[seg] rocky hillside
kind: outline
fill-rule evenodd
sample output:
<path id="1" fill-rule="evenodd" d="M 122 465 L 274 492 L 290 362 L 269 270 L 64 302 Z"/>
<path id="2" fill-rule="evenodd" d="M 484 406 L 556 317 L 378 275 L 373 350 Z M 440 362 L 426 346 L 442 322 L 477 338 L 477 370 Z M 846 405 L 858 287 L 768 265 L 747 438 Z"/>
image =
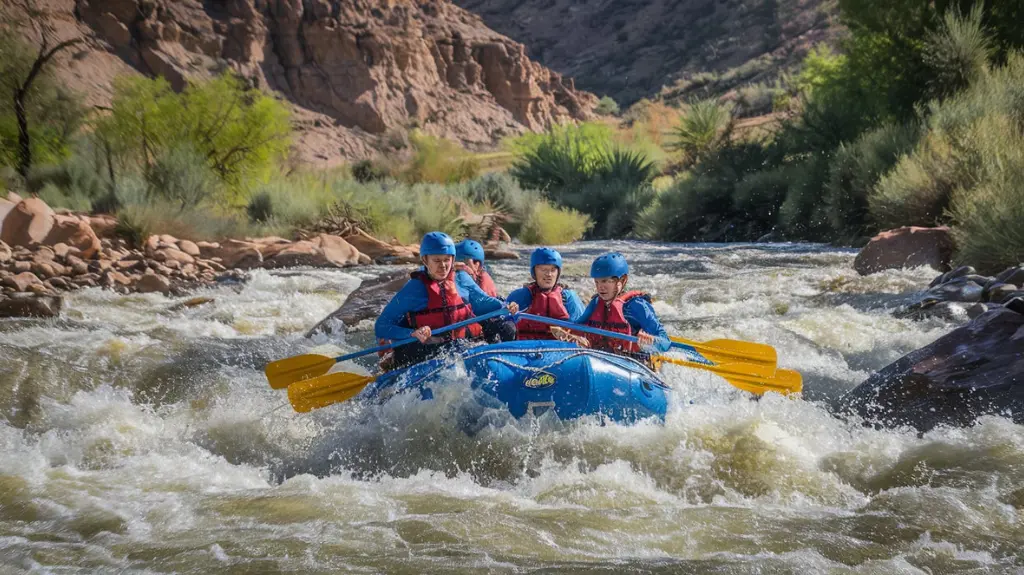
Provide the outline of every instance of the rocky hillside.
<path id="1" fill-rule="evenodd" d="M 727 89 L 744 82 L 773 81 L 779 70 L 800 60 L 808 48 L 819 42 L 834 39 L 838 29 L 833 23 L 836 10 L 834 0 L 455 0 L 461 7 L 481 15 L 487 25 L 529 46 L 530 56 L 557 71 L 575 78 L 580 88 L 612 97 L 621 105 L 628 105 L 641 98 L 658 94 L 664 86 L 670 87 L 668 97 L 674 96 L 671 88 L 678 83 L 683 90 L 706 81 L 692 82 L 694 76 L 701 73 L 732 74 L 731 82 L 717 87 Z"/>
<path id="2" fill-rule="evenodd" d="M 61 59 L 61 76 L 72 86 L 85 93 L 90 103 L 100 105 L 109 100 L 112 78 L 123 73 L 161 74 L 179 88 L 189 79 L 207 77 L 227 69 L 235 69 L 258 86 L 274 90 L 294 105 L 299 133 L 296 149 L 300 159 L 322 165 L 370 155 L 391 137 L 413 127 L 475 147 L 486 147 L 508 134 L 544 128 L 557 121 L 588 119 L 597 97 L 574 89 L 573 82 L 527 59 L 525 47 L 489 29 L 476 16 L 444 0 L 36 0 L 61 38 L 85 36 L 87 47 Z"/>

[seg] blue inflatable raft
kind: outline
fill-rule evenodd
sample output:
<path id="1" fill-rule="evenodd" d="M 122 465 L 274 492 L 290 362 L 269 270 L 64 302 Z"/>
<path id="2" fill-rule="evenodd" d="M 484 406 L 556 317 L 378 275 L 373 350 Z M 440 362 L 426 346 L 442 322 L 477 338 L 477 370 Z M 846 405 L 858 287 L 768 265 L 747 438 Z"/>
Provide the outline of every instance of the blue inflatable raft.
<path id="1" fill-rule="evenodd" d="M 450 385 L 453 379 L 444 377 L 460 360 L 472 379 L 471 388 L 483 391 L 486 398 L 496 400 L 495 405 L 504 404 L 514 417 L 538 416 L 552 409 L 560 419 L 571 419 L 589 415 L 602 415 L 615 422 L 630 423 L 652 417 L 664 420 L 667 408 L 669 387 L 644 365 L 633 359 L 595 350 L 580 348 L 573 343 L 553 341 L 517 341 L 465 348 L 448 357 L 438 358 L 385 374 L 364 389 L 360 396 L 364 401 L 383 402 L 400 393 L 419 391 L 423 399 L 431 399 L 437 385 Z"/>

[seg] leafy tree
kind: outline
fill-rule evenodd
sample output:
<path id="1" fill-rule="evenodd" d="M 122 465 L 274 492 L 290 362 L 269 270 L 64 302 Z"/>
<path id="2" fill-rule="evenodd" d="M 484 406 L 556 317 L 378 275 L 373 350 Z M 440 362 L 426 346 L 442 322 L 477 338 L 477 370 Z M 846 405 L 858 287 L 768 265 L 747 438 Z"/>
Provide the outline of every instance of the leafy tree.
<path id="1" fill-rule="evenodd" d="M 14 164 L 22 177 L 26 177 L 36 158 L 46 161 L 56 160 L 65 154 L 69 142 L 81 123 L 84 113 L 75 96 L 58 84 L 50 75 L 50 64 L 57 54 L 81 42 L 81 37 L 56 42 L 53 33 L 29 0 L 22 0 L 0 9 L 0 18 L 6 21 L 0 30 L 0 157 L 4 163 Z M 17 27 L 28 20 L 39 38 L 37 47 L 21 39 L 21 34 Z"/>
<path id="2" fill-rule="evenodd" d="M 153 168 L 157 158 L 165 157 L 173 150 L 190 149 L 188 154 L 197 156 L 226 184 L 236 187 L 246 180 L 264 177 L 287 152 L 290 133 L 290 114 L 282 103 L 257 90 L 247 88 L 240 78 L 226 74 L 208 82 L 193 84 L 180 94 L 174 92 L 163 78 L 123 77 L 115 81 L 115 91 L 110 113 L 98 123 L 97 131 L 123 162 L 141 167 L 147 172 Z"/>

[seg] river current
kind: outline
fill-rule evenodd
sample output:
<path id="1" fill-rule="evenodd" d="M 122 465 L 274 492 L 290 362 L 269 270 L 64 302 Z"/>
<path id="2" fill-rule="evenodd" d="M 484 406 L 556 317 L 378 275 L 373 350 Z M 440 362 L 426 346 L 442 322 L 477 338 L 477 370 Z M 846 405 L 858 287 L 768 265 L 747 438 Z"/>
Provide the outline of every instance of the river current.
<path id="1" fill-rule="evenodd" d="M 780 366 L 799 370 L 805 379 L 802 399 L 769 394 L 756 401 L 712 374 L 669 365 L 663 377 L 674 389 L 667 421 L 622 426 L 590 420 L 513 419 L 495 410 L 473 436 L 459 430 L 470 388 L 457 369 L 433 402 L 401 397 L 372 409 L 350 401 L 306 414 L 293 413 L 283 391 L 269 389 L 261 369 L 267 361 L 309 351 L 334 355 L 373 345 L 369 320 L 336 336 L 303 337 L 306 331 L 340 305 L 352 289 L 389 268 L 253 271 L 251 282 L 203 291 L 215 301 L 189 309 L 174 306 L 188 299 L 83 289 L 68 296 L 61 319 L 0 321 L 0 573 L 551 573 L 1023 573 L 1024 565 L 1024 427 L 990 416 L 968 429 L 880 430 L 830 415 L 829 404 L 875 371 L 967 321 L 960 319 L 897 319 L 891 312 L 926 287 L 936 273 L 924 268 L 859 277 L 851 267 L 855 251 L 796 244 L 673 245 L 632 242 L 586 242 L 563 247 L 565 280 L 586 298 L 594 291 L 586 276 L 592 257 L 611 248 L 625 252 L 633 269 L 631 287 L 650 291 L 670 333 L 698 340 L 726 337 L 768 343 L 777 348 Z M 489 264 L 503 294 L 527 281 L 528 248 L 523 259 Z M 365 373 L 366 361 L 341 366 Z"/>

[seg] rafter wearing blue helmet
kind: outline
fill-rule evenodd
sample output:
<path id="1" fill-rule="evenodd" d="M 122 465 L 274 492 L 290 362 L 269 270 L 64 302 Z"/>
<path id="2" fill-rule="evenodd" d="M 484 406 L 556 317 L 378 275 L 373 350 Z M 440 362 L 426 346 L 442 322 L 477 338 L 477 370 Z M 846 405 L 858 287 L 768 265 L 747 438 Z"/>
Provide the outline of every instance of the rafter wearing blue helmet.
<path id="1" fill-rule="evenodd" d="M 547 247 L 541 247 L 532 252 L 530 262 L 531 277 L 534 281 L 510 293 L 506 301 L 517 303 L 520 309 L 525 309 L 531 314 L 574 322 L 580 317 L 583 311 L 583 305 L 579 297 L 575 292 L 559 282 L 562 266 L 562 258 L 558 251 Z M 548 325 L 536 321 L 523 319 L 517 323 L 517 338 L 533 340 L 538 339 L 555 339 Z"/>
<path id="2" fill-rule="evenodd" d="M 586 338 L 575 338 L 579 343 L 597 349 L 647 358 L 650 352 L 665 352 L 670 348 L 671 342 L 667 333 L 654 311 L 650 294 L 639 291 L 625 291 L 629 274 L 629 266 L 623 254 L 614 252 L 599 256 L 592 264 L 590 275 L 594 280 L 597 293 L 576 322 L 601 329 L 636 336 L 639 340 L 639 345 L 619 339 L 587 334 Z"/>
<path id="3" fill-rule="evenodd" d="M 449 236 L 441 232 L 430 232 L 423 237 L 420 247 L 420 255 L 423 267 L 413 272 L 410 279 L 385 307 L 375 324 L 375 336 L 383 342 L 415 337 L 419 342 L 393 348 L 394 368 L 425 360 L 444 351 L 447 345 L 458 339 L 482 336 L 482 329 L 478 323 L 466 328 L 446 333 L 439 337 L 432 337 L 432 331 L 473 317 L 500 309 L 505 304 L 500 300 L 489 296 L 481 290 L 468 274 L 454 269 L 455 244 Z M 518 312 L 518 306 L 508 305 L 511 314 Z"/>
<path id="4" fill-rule="evenodd" d="M 499 297 L 495 283 L 484 266 L 485 252 L 483 247 L 479 242 L 467 238 L 456 244 L 456 270 L 460 269 L 468 273 L 482 290 L 490 296 L 495 298 Z"/>

